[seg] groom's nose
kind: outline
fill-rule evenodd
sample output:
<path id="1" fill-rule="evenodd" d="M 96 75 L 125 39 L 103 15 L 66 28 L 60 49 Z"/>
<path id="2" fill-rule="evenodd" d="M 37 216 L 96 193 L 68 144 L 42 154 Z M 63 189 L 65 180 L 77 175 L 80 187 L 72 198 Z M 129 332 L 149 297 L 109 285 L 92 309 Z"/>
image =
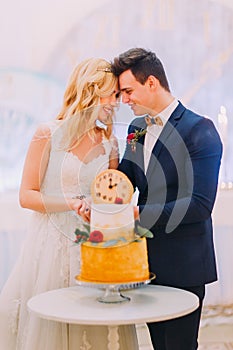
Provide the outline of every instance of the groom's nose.
<path id="1" fill-rule="evenodd" d="M 125 103 L 125 104 L 130 102 L 130 99 L 128 95 L 123 92 L 122 95 L 122 102 Z"/>

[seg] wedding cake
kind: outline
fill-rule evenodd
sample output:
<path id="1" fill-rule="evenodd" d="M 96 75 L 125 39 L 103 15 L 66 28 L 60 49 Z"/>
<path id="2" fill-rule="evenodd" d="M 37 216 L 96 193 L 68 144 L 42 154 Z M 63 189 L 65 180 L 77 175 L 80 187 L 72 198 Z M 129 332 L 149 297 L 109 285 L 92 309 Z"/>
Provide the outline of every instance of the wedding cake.
<path id="1" fill-rule="evenodd" d="M 135 234 L 135 227 L 133 206 L 131 203 L 133 192 L 133 187 L 130 181 L 124 174 L 117 170 L 108 169 L 100 173 L 95 179 L 92 185 L 91 193 L 93 202 L 91 208 L 90 233 L 86 235 L 82 241 L 81 248 L 81 270 L 78 278 L 84 281 L 111 283 L 121 283 L 143 281 L 149 279 L 149 274 L 147 248 L 146 238 L 139 234 Z M 75 233 L 80 240 L 80 231 Z M 142 232 L 149 232 L 145 230 Z"/>

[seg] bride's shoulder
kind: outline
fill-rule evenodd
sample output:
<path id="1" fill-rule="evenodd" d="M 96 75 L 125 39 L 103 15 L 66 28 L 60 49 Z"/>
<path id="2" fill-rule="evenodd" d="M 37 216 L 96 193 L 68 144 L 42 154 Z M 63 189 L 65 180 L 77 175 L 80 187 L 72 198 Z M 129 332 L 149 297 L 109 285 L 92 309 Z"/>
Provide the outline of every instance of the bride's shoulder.
<path id="1" fill-rule="evenodd" d="M 112 133 L 109 137 L 106 136 L 104 132 L 102 132 L 102 142 L 104 143 L 108 143 L 113 146 L 113 145 L 117 145 L 118 143 L 117 137 Z"/>
<path id="2" fill-rule="evenodd" d="M 40 124 L 36 127 L 36 130 L 34 134 L 34 138 L 51 138 L 51 137 L 55 130 L 61 126 L 61 121 L 56 120 L 52 120 L 54 121 L 44 122 Z"/>
<path id="3" fill-rule="evenodd" d="M 110 134 L 112 135 L 108 138 L 105 138 L 104 143 L 105 147 L 108 151 L 109 154 L 114 153 L 118 153 L 119 145 L 118 146 L 118 141 L 117 137 L 113 134 Z"/>
<path id="4" fill-rule="evenodd" d="M 51 130 L 48 125 L 48 123 L 44 123 L 37 125 L 36 129 L 33 136 L 34 141 L 36 139 L 43 139 L 41 138 L 45 139 L 45 138 L 47 139 L 51 137 Z"/>
<path id="5" fill-rule="evenodd" d="M 111 135 L 109 140 L 113 148 L 117 147 L 118 149 L 118 140 L 116 136 L 116 135 L 113 134 Z"/>

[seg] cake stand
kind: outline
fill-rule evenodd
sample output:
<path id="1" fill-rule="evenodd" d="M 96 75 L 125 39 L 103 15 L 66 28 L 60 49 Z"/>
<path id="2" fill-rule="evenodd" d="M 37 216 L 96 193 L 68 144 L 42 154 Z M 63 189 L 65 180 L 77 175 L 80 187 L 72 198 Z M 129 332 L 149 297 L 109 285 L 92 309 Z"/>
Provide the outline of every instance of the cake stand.
<path id="1" fill-rule="evenodd" d="M 138 288 L 145 285 L 149 284 L 156 277 L 154 273 L 150 273 L 149 277 L 147 280 L 131 282 L 114 283 L 114 282 L 110 283 L 94 282 L 81 279 L 80 276 L 76 276 L 75 279 L 77 284 L 82 286 L 94 288 L 103 289 L 104 290 L 103 295 L 97 298 L 98 301 L 102 303 L 119 303 L 126 302 L 130 301 L 130 297 L 123 295 L 122 292 L 124 290 L 128 290 Z"/>

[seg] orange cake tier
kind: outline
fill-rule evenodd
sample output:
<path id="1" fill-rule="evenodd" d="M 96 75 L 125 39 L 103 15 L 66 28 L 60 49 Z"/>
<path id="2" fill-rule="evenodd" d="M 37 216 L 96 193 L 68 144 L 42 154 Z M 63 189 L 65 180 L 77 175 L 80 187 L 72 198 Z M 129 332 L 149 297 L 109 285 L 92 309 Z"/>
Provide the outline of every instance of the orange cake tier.
<path id="1" fill-rule="evenodd" d="M 149 279 L 149 273 L 147 249 L 147 245 L 146 238 L 139 238 L 138 240 L 125 244 L 121 244 L 116 246 L 106 247 L 99 245 L 94 245 L 90 242 L 81 243 L 81 270 L 79 278 L 85 281 L 101 282 L 106 283 L 118 283 L 142 281 Z"/>

